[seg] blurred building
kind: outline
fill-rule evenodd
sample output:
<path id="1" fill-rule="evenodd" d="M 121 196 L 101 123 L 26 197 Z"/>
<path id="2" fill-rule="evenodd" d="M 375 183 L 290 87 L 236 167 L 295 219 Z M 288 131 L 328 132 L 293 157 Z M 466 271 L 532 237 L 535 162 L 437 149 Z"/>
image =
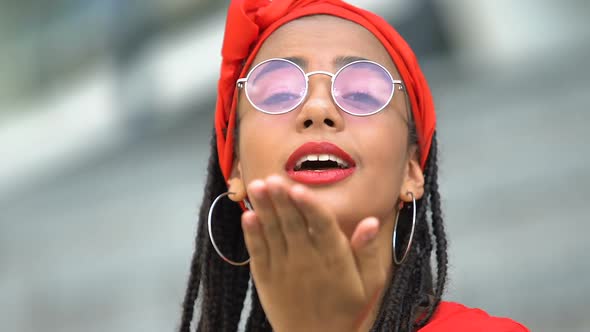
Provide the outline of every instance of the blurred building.
<path id="1" fill-rule="evenodd" d="M 53 0 L 49 2 L 4 0 L 0 14 L 0 236 L 0 331 L 171 331 L 178 323 L 190 259 L 209 146 L 225 11 L 228 1 L 195 0 L 141 1 L 86 0 L 82 1 Z M 522 321 L 534 331 L 588 331 L 590 322 L 586 312 L 590 305 L 590 267 L 586 262 L 590 246 L 584 235 L 590 231 L 586 208 L 590 190 L 588 142 L 590 70 L 586 60 L 590 54 L 589 2 L 581 0 L 559 2 L 539 1 L 394 0 L 386 1 L 351 1 L 382 14 L 405 36 L 417 53 L 431 85 L 437 105 L 442 156 L 442 182 L 451 256 L 447 298 Z"/>

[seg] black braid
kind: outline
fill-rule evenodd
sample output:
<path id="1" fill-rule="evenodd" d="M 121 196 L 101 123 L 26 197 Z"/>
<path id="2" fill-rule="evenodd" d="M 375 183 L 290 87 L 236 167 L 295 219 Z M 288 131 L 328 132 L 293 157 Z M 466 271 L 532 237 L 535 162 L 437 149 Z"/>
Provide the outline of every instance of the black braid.
<path id="1" fill-rule="evenodd" d="M 441 202 L 438 185 L 438 167 L 437 158 L 438 148 L 437 141 L 434 136 L 432 143 L 431 150 L 432 157 L 430 177 L 431 177 L 431 184 L 432 188 L 430 198 L 432 223 L 433 225 L 433 234 L 436 240 L 437 277 L 437 285 L 435 289 L 434 300 L 433 305 L 429 307 L 426 317 L 417 324 L 419 325 L 423 325 L 430 319 L 439 303 L 440 303 L 446 280 L 448 260 L 447 251 L 447 242 L 443 222 L 441 207 Z"/>
<path id="2" fill-rule="evenodd" d="M 179 331 L 190 331 L 190 324 L 194 312 L 194 308 L 195 302 L 198 296 L 199 285 L 201 276 L 201 262 L 202 252 L 196 249 L 193 254 L 190 271 L 190 276 L 188 281 L 188 285 L 185 297 L 183 304 L 183 311 L 181 319 L 181 323 Z M 199 242 L 201 241 L 200 236 L 200 232 L 196 241 Z"/>
<path id="3" fill-rule="evenodd" d="M 371 331 L 412 331 L 424 326 L 429 321 L 440 302 L 446 281 L 447 265 L 446 239 L 440 205 L 440 195 L 438 191 L 437 139 L 435 133 L 432 143 L 425 169 L 425 176 L 424 195 L 417 203 L 417 220 L 415 237 L 409 254 L 405 262 L 397 268 L 388 289 L 386 289 L 378 317 Z M 437 263 L 436 288 L 432 287 L 432 272 L 430 266 L 430 260 L 432 249 L 432 240 L 427 219 L 429 210 L 431 215 L 433 234 L 436 240 L 436 259 Z M 406 234 L 405 238 L 398 247 L 405 248 L 411 225 L 411 217 L 403 208 L 400 214 L 400 223 L 398 231 L 402 234 Z M 426 313 L 421 317 L 417 317 L 422 311 Z M 417 318 L 421 319 L 416 322 Z"/>
<path id="4" fill-rule="evenodd" d="M 434 134 L 425 169 L 424 196 L 417 201 L 417 215 L 415 237 L 410 251 L 406 260 L 401 266 L 397 266 L 391 282 L 385 292 L 377 318 L 371 331 L 414 331 L 427 324 L 440 303 L 447 276 L 447 243 L 443 223 L 440 195 L 438 191 L 437 138 Z M 211 157 L 209 161 L 207 183 L 199 215 L 199 224 L 196 239 L 195 252 L 192 259 L 179 332 L 189 332 L 194 313 L 194 307 L 200 295 L 199 319 L 196 331 L 208 332 L 227 331 L 232 332 L 237 330 L 250 275 L 247 267 L 234 267 L 221 260 L 212 248 L 207 237 L 207 214 L 214 198 L 227 190 L 225 182 L 220 170 L 215 142 L 215 133 L 211 141 Z M 242 260 L 247 256 L 240 224 L 241 211 L 238 205 L 226 199 L 219 202 L 216 208 L 213 229 L 215 238 L 224 254 L 235 260 Z M 253 284 L 252 289 L 252 307 L 247 319 L 246 332 L 271 332 L 272 329 L 263 311 L 256 289 Z M 411 209 L 401 209 L 399 230 L 400 240 L 399 248 L 404 248 L 408 240 L 411 223 Z M 430 259 L 433 247 L 433 241 L 428 223 L 428 215 L 432 223 L 432 231 L 435 241 L 437 269 L 436 285 L 434 289 Z M 421 311 L 425 312 L 421 317 L 417 317 Z"/>
<path id="5" fill-rule="evenodd" d="M 213 200 L 220 194 L 227 190 L 219 165 L 217 151 L 215 147 L 216 138 L 214 133 L 211 140 L 211 155 L 208 166 L 208 177 L 199 214 L 199 223 L 195 245 L 195 250 L 183 306 L 183 310 L 179 332 L 189 332 L 194 313 L 194 307 L 201 287 L 202 296 L 201 305 L 199 309 L 200 317 L 197 327 L 197 331 L 236 331 L 238 326 L 249 279 L 249 269 L 245 267 L 234 267 L 221 260 L 212 248 L 208 238 L 207 223 L 207 216 Z M 240 222 L 241 211 L 238 205 L 226 199 L 219 202 L 213 218 L 216 222 L 212 225 L 215 238 L 224 254 L 235 260 L 242 260 L 247 257 Z"/>
<path id="6" fill-rule="evenodd" d="M 246 328 L 246 332 L 271 332 L 272 330 L 270 324 L 267 319 L 260 302 L 256 289 L 253 284 L 252 293 L 252 306 L 250 316 L 247 322 Z"/>
<path id="7" fill-rule="evenodd" d="M 195 250 L 193 254 L 191 265 L 190 274 L 183 304 L 183 311 L 181 319 L 181 323 L 179 329 L 180 332 L 189 332 L 191 323 L 193 316 L 195 303 L 198 297 L 202 274 L 204 256 L 205 257 L 209 256 L 210 247 L 205 247 L 198 245 L 205 242 L 204 235 L 206 234 L 205 223 L 199 222 L 195 244 Z M 203 220 L 205 206 L 205 202 L 212 202 L 212 197 L 215 197 L 212 189 L 214 186 L 213 176 L 209 176 L 205 188 L 203 198 L 203 203 L 200 209 L 200 220 Z M 208 174 L 214 173 L 217 160 L 217 153 L 210 155 L 208 167 Z"/>

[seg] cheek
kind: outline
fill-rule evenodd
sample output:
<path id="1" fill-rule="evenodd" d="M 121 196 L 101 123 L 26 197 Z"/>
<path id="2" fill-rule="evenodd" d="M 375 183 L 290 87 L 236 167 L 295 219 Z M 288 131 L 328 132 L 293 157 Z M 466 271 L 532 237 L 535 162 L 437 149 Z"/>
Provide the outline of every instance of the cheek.
<path id="1" fill-rule="evenodd" d="M 282 169 L 281 161 L 285 142 L 283 139 L 288 128 L 294 122 L 288 114 L 273 116 L 262 114 L 254 110 L 248 110 L 250 113 L 246 115 L 240 120 L 239 137 L 239 153 L 242 170 L 242 175 L 245 182 L 248 183 L 255 179 L 262 179 Z"/>
<path id="2" fill-rule="evenodd" d="M 362 163 L 375 169 L 385 173 L 398 172 L 403 167 L 406 156 L 407 144 L 407 130 L 401 121 L 395 119 L 391 116 L 383 116 L 373 119 L 356 117 L 349 119 L 351 129 L 356 127 L 358 130 L 352 130 L 355 134 L 355 140 L 358 145 L 358 151 L 362 151 Z"/>
<path id="3" fill-rule="evenodd" d="M 378 217 L 390 226 L 395 214 L 395 208 L 398 200 L 404 174 L 407 146 L 407 130 L 394 119 L 377 119 L 377 121 L 357 117 L 352 119 L 348 122 L 348 128 L 356 150 L 360 152 L 360 158 L 357 172 L 359 176 L 351 180 L 345 191 L 339 192 L 339 200 L 333 197 L 326 197 L 326 201 L 334 205 L 334 209 L 338 214 L 341 226 L 347 234 L 351 234 L 359 221 L 370 215 Z"/>

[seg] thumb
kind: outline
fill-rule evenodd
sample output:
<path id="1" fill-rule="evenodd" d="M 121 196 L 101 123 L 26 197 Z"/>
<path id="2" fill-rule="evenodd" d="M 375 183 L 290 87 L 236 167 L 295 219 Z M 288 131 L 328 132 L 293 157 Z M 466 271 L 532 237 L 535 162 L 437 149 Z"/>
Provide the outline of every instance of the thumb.
<path id="1" fill-rule="evenodd" d="M 351 245 L 355 259 L 357 268 L 359 272 L 364 287 L 366 298 L 371 298 L 379 291 L 383 288 L 386 280 L 386 268 L 383 264 L 380 253 L 379 246 L 377 239 L 380 224 L 378 219 L 373 217 L 369 217 L 362 220 L 357 226 L 351 238 Z"/>

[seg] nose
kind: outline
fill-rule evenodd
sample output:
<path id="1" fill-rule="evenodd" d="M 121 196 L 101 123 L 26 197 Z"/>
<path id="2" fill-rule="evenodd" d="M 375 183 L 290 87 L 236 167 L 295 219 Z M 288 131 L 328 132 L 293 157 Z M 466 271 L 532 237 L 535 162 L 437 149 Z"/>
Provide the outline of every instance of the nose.
<path id="1" fill-rule="evenodd" d="M 339 131 L 344 127 L 344 121 L 342 114 L 332 98 L 331 89 L 331 75 L 327 73 L 324 75 L 310 75 L 308 87 L 308 92 L 306 98 L 302 104 L 300 112 L 298 113 L 296 122 L 298 131 L 306 131 L 315 128 L 324 130 Z M 325 74 L 322 72 L 315 72 L 318 74 Z"/>

